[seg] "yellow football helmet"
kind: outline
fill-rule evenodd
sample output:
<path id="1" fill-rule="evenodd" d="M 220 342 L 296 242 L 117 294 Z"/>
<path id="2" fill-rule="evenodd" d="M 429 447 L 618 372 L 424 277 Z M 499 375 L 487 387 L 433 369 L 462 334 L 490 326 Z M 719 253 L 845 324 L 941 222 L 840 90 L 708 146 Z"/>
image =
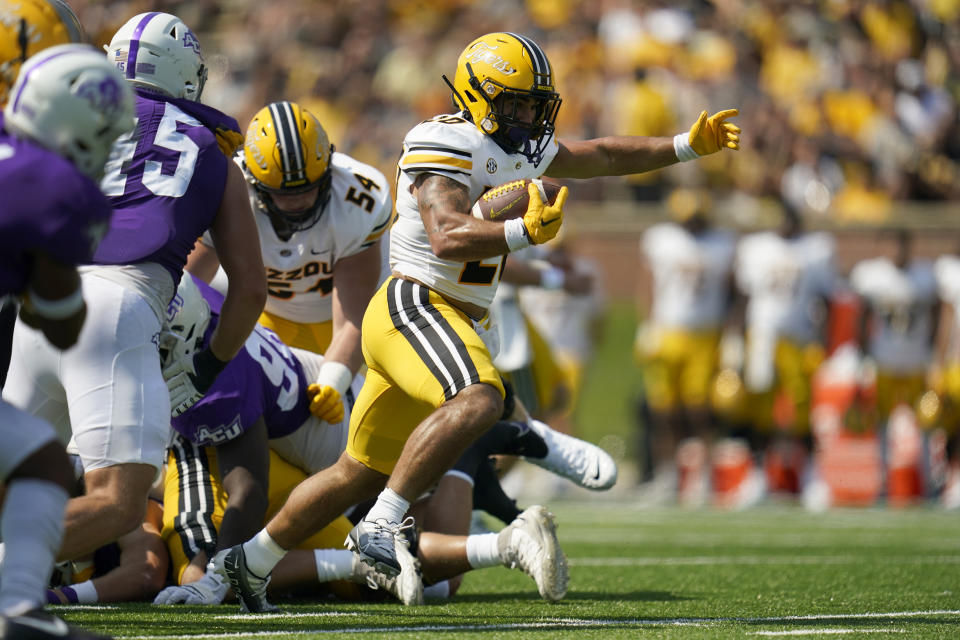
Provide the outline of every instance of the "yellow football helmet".
<path id="1" fill-rule="evenodd" d="M 532 39 L 512 33 L 492 33 L 480 37 L 469 44 L 459 56 L 453 84 L 444 75 L 444 79 L 451 87 L 455 104 L 467 112 L 478 129 L 491 137 L 508 153 L 523 153 L 531 162 L 539 163 L 544 149 L 552 136 L 561 100 L 555 89 L 551 65 L 542 49 Z"/>
<path id="2" fill-rule="evenodd" d="M 247 130 L 244 146 L 245 172 L 249 183 L 255 188 L 260 205 L 269 215 L 277 232 L 289 234 L 312 227 L 319 219 L 330 197 L 332 175 L 330 165 L 334 147 L 329 141 L 326 132 L 313 114 L 296 103 L 283 101 L 269 104 L 256 113 Z M 280 209 L 271 197 L 276 194 L 291 195 L 307 192 L 319 186 L 316 199 L 310 206 L 297 210 Z"/>
<path id="3" fill-rule="evenodd" d="M 6 103 L 8 92 L 15 82 L 21 65 L 27 58 L 44 49 L 54 45 L 80 42 L 84 40 L 83 31 L 76 15 L 68 5 L 60 0 L 0 0 L 0 108 Z"/>

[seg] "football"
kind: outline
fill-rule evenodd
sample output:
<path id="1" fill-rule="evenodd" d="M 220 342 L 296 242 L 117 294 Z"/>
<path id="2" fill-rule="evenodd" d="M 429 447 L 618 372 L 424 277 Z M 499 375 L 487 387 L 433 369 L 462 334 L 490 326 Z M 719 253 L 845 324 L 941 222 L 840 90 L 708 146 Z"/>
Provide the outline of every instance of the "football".
<path id="1" fill-rule="evenodd" d="M 482 219 L 501 222 L 523 216 L 527 210 L 529 199 L 528 186 L 532 181 L 539 189 L 543 200 L 550 204 L 554 204 L 561 185 L 553 181 L 537 179 L 520 179 L 505 183 L 490 189 L 483 193 L 473 206 L 471 212 L 474 217 Z"/>

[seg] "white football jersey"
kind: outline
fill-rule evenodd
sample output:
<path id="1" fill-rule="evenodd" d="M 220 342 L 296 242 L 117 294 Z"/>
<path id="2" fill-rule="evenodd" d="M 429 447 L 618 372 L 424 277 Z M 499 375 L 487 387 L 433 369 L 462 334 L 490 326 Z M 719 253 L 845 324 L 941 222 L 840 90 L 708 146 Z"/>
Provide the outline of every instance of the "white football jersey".
<path id="1" fill-rule="evenodd" d="M 942 255 L 934 263 L 935 274 L 939 296 L 942 301 L 952 306 L 957 314 L 957 321 L 960 322 L 960 256 L 952 255 Z"/>
<path id="2" fill-rule="evenodd" d="M 867 350 L 877 363 L 878 368 L 898 373 L 912 373 L 924 371 L 932 355 L 931 335 L 933 306 L 937 298 L 936 280 L 932 264 L 927 261 L 914 261 L 904 269 L 900 269 L 885 256 L 858 262 L 851 271 L 850 278 L 851 285 L 857 293 L 867 300 L 873 313 Z"/>
<path id="3" fill-rule="evenodd" d="M 746 325 L 751 332 L 790 338 L 802 344 L 818 340 L 821 317 L 818 313 L 818 299 L 831 296 L 836 286 L 836 278 L 833 262 L 835 248 L 833 238 L 825 233 L 810 233 L 791 238 L 785 238 L 775 232 L 757 232 L 742 238 L 737 249 L 735 275 L 738 288 L 747 296 Z"/>
<path id="4" fill-rule="evenodd" d="M 501 274 L 505 256 L 492 256 L 486 259 L 465 262 L 442 260 L 433 254 L 418 208 L 418 202 L 411 192 L 412 185 L 418 174 L 426 172 L 442 175 L 467 185 L 472 203 L 490 188 L 512 180 L 541 177 L 557 153 L 558 144 L 555 138 L 549 144 L 539 165 L 534 165 L 521 154 L 508 154 L 488 136 L 480 132 L 475 125 L 458 115 L 440 115 L 419 124 L 406 135 L 400 160 L 397 193 L 397 220 L 391 232 L 390 261 L 393 270 L 416 279 L 443 295 L 487 308 L 493 299 Z"/>
<path id="5" fill-rule="evenodd" d="M 249 188 L 251 208 L 254 212 L 259 234 L 263 262 L 267 273 L 268 296 L 265 311 L 301 324 L 332 321 L 332 294 L 336 263 L 341 259 L 358 253 L 372 246 L 389 228 L 393 212 L 391 194 L 386 180 L 381 171 L 336 151 L 331 157 L 332 182 L 330 199 L 319 221 L 313 227 L 294 233 L 287 242 L 278 238 L 266 213 L 261 210 L 254 188 Z M 244 159 L 241 151 L 234 159 L 242 168 Z M 388 266 L 383 263 L 384 276 Z M 209 244 L 209 236 L 205 236 L 205 242 Z"/>
<path id="6" fill-rule="evenodd" d="M 641 251 L 647 262 L 652 276 L 652 307 L 648 317 L 656 326 L 689 329 L 714 329 L 722 326 L 727 308 L 730 278 L 733 266 L 735 239 L 730 233 L 710 230 L 696 236 L 682 226 L 673 223 L 659 223 L 646 230 L 641 241 Z"/>

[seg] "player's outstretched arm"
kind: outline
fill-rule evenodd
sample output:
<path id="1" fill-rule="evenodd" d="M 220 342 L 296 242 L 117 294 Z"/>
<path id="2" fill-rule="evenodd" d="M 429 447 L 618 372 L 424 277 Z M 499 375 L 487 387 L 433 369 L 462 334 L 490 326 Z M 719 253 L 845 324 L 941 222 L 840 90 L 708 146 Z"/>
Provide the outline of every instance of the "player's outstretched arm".
<path id="1" fill-rule="evenodd" d="M 691 160 L 726 149 L 739 150 L 740 128 L 727 120 L 739 114 L 736 109 L 727 109 L 709 116 L 704 110 L 688 131 L 673 137 L 612 136 L 581 141 L 560 140 L 558 153 L 546 171 L 546 176 L 558 178 L 586 178 L 641 173 L 662 168 L 683 161 Z"/>

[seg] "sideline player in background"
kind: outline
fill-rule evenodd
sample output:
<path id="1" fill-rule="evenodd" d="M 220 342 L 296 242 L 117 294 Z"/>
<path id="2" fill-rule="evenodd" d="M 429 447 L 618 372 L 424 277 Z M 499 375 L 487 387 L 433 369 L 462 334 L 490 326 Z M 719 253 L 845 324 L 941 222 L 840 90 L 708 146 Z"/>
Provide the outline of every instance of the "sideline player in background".
<path id="1" fill-rule="evenodd" d="M 74 346 L 89 317 L 76 265 L 90 261 L 110 221 L 111 206 L 96 185 L 115 139 L 133 127 L 133 95 L 120 74 L 97 52 L 87 45 L 67 44 L 49 48 L 25 61 L 0 123 L 0 190 L 4 195 L 3 214 L 0 218 L 0 296 L 21 296 L 20 323 L 35 330 L 45 349 L 57 351 Z M 3 638 L 96 637 L 67 627 L 63 622 L 42 612 L 44 589 L 64 534 L 63 516 L 73 479 L 73 468 L 49 423 L 20 410 L 5 400 L 0 403 L 0 477 L 6 485 L 0 529 L 5 555 L 0 593 L 0 634 Z"/>
<path id="2" fill-rule="evenodd" d="M 933 350 L 940 314 L 940 302 L 933 262 L 912 256 L 912 233 L 906 229 L 895 232 L 895 246 L 892 257 L 881 256 L 857 262 L 850 272 L 849 282 L 864 303 L 861 319 L 860 344 L 862 354 L 874 361 L 876 368 L 876 394 L 879 419 L 885 423 L 895 405 L 902 403 L 912 408 L 926 390 L 926 375 L 934 355 Z"/>
<path id="3" fill-rule="evenodd" d="M 678 189 L 668 196 L 667 203 L 673 221 L 656 224 L 646 230 L 641 241 L 641 250 L 651 274 L 651 301 L 643 311 L 647 319 L 638 329 L 635 352 L 643 368 L 642 375 L 651 424 L 646 425 L 654 475 L 658 478 L 671 475 L 673 459 L 684 451 L 705 451 L 714 433 L 713 418 L 710 409 L 710 386 L 717 370 L 720 338 L 734 298 L 733 267 L 736 239 L 732 234 L 715 228 L 712 223 L 710 197 L 705 191 Z M 678 488 L 682 502 L 699 502 L 706 498 L 708 468 L 705 459 Z"/>
<path id="4" fill-rule="evenodd" d="M 751 422 L 755 431 L 754 450 L 765 453 L 770 491 L 798 492 L 810 446 L 811 377 L 824 358 L 826 320 L 830 301 L 838 282 L 833 263 L 835 248 L 832 236 L 819 232 L 805 232 L 799 212 L 785 205 L 779 230 L 758 232 L 742 237 L 737 248 L 735 272 L 737 286 L 746 299 L 744 377 Z M 778 421 L 774 411 L 777 394 L 785 394 L 789 412 Z"/>
<path id="5" fill-rule="evenodd" d="M 339 422 L 344 414 L 342 398 L 361 365 L 360 328 L 365 308 L 385 275 L 383 236 L 389 228 L 394 207 L 385 177 L 376 169 L 335 150 L 317 118 L 298 103 L 273 102 L 256 113 L 248 127 L 243 152 L 234 156 L 245 175 L 258 230 L 269 295 L 260 323 L 276 332 L 286 345 L 325 355 L 324 363 L 310 390 L 312 396 L 311 411 L 329 422 Z M 208 283 L 214 278 L 217 266 L 216 251 L 206 236 L 190 258 L 187 269 Z"/>
<path id="6" fill-rule="evenodd" d="M 190 29 L 176 16 L 154 11 L 133 17 L 117 31 L 108 48 L 108 59 L 119 67 L 135 90 L 137 128 L 116 142 L 100 186 L 115 210 L 109 228 L 82 277 L 88 304 L 88 320 L 75 348 L 62 354 L 49 348 L 39 333 L 19 321 L 15 332 L 13 359 L 3 398 L 31 413 L 49 420 L 69 438 L 71 432 L 83 464 L 86 494 L 69 500 L 61 560 L 84 556 L 142 524 L 148 491 L 162 463 L 170 426 L 171 403 L 178 413 L 197 400 L 246 340 L 267 296 L 255 230 L 241 173 L 221 150 L 231 154 L 241 138 L 235 120 L 198 102 L 207 75 L 199 44 Z M 234 279 L 224 303 L 223 319 L 209 345 L 181 369 L 162 372 L 156 343 L 165 313 L 195 239 L 209 228 L 221 248 L 225 268 Z M 175 392 L 169 394 L 164 377 L 170 378 Z"/>
<path id="7" fill-rule="evenodd" d="M 398 220 L 391 233 L 391 278 L 377 291 L 364 316 L 362 339 L 368 374 L 352 415 L 349 444 L 337 463 L 297 486 L 282 509 L 255 538 L 218 556 L 235 590 L 250 599 L 261 598 L 268 575 L 287 550 L 353 505 L 381 492 L 377 502 L 347 538 L 366 562 L 395 574 L 402 571 L 398 558 L 407 554 L 401 531 L 413 524 L 404 518 L 411 502 L 427 491 L 470 445 L 504 415 L 504 390 L 479 328 L 496 288 L 505 254 L 553 238 L 561 226 L 567 189 L 562 187 L 554 204 L 543 202 L 534 184 L 525 216 L 500 224 L 471 217 L 469 209 L 486 188 L 511 180 L 536 177 L 581 178 L 648 171 L 739 145 L 739 128 L 725 121 L 738 112 L 726 110 L 708 118 L 705 111 L 689 132 L 672 138 L 613 137 L 584 141 L 557 140 L 553 134 L 560 98 L 554 89 L 552 70 L 542 49 L 528 37 L 497 32 L 475 39 L 460 55 L 452 88 L 461 113 L 437 116 L 414 127 L 404 141 L 397 192 Z M 566 566 L 560 557 L 553 557 L 552 572 L 565 575 Z M 539 526 L 554 529 L 553 519 L 543 511 Z M 550 595 L 550 600 L 563 598 L 563 591 Z"/>
<path id="8" fill-rule="evenodd" d="M 59 44 L 83 42 L 84 35 L 79 21 L 71 8 L 60 0 L 0 0 L 0 109 L 6 104 L 9 92 L 15 81 L 21 65 L 27 58 L 45 48 Z M 17 303 L 12 300 L 0 300 L 0 389 L 4 384 L 10 360 L 12 338 L 17 312 Z"/>

